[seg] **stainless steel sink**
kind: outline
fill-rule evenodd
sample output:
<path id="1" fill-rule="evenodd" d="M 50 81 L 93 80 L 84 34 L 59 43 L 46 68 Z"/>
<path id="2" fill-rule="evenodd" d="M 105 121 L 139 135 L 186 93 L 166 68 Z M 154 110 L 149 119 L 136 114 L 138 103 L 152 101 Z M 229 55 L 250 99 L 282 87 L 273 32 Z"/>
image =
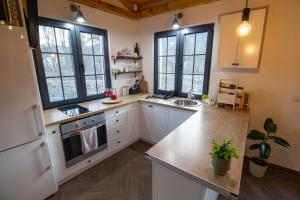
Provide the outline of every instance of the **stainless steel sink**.
<path id="1" fill-rule="evenodd" d="M 198 101 L 191 99 L 175 99 L 177 100 L 172 100 L 171 103 L 177 106 L 188 107 L 196 107 L 201 105 L 202 104 Z"/>

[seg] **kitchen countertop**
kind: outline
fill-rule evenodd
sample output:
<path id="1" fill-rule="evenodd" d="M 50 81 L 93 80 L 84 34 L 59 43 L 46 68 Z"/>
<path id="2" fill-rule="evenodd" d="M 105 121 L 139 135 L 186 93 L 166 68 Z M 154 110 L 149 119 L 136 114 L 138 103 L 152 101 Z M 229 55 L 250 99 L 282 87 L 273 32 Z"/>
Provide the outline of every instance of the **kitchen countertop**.
<path id="1" fill-rule="evenodd" d="M 229 196 L 232 194 L 239 195 L 239 191 L 242 171 L 243 161 L 249 117 L 249 112 L 243 111 L 234 111 L 203 105 L 202 104 L 197 112 L 177 128 L 149 150 L 146 153 L 146 157 L 193 180 L 214 190 L 222 194 Z M 232 159 L 231 168 L 225 176 L 219 176 L 214 174 L 211 162 L 211 157 L 209 153 L 211 150 L 211 140 L 215 138 L 218 143 L 224 139 L 231 139 L 238 149 L 239 155 L 239 159 Z"/>
<path id="2" fill-rule="evenodd" d="M 101 99 L 94 100 L 81 103 L 77 104 L 80 105 L 90 110 L 88 111 L 91 111 L 80 115 L 70 117 L 59 110 L 57 108 L 47 109 L 43 111 L 44 121 L 45 126 L 48 127 L 55 125 L 78 119 L 99 113 L 112 109 L 140 101 L 141 102 L 150 103 L 167 106 L 169 107 L 173 107 L 190 111 L 195 111 L 195 112 L 202 106 L 194 107 L 181 107 L 171 104 L 170 101 L 174 99 L 181 99 L 183 98 L 175 97 L 173 98 L 168 100 L 156 99 L 152 98 L 146 99 L 146 97 L 150 95 L 148 94 L 139 94 L 135 95 L 131 95 L 120 97 L 121 101 L 120 103 L 114 104 L 103 104 Z"/>

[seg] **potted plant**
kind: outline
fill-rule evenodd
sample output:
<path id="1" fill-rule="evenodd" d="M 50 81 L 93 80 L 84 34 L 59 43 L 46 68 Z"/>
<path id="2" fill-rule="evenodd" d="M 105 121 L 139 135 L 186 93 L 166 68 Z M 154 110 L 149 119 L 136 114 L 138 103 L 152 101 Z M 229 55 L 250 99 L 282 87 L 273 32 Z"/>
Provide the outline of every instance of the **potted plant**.
<path id="1" fill-rule="evenodd" d="M 268 163 L 264 160 L 268 159 L 271 154 L 271 147 L 268 141 L 271 140 L 280 145 L 287 148 L 290 148 L 291 146 L 286 140 L 280 137 L 273 135 L 275 134 L 277 130 L 277 126 L 273 121 L 271 118 L 267 118 L 264 124 L 264 128 L 266 132 L 267 133 L 263 133 L 257 130 L 252 130 L 247 136 L 247 138 L 254 140 L 260 140 L 260 142 L 249 146 L 249 149 L 254 150 L 258 149 L 259 151 L 259 157 L 254 157 L 250 158 L 249 167 L 250 174 L 254 176 L 259 178 L 263 177 L 268 167 Z"/>
<path id="2" fill-rule="evenodd" d="M 238 155 L 237 150 L 232 144 L 232 142 L 233 141 L 224 139 L 222 143 L 218 144 L 214 139 L 212 142 L 212 150 L 210 153 L 210 154 L 212 157 L 212 164 L 214 167 L 214 172 L 219 175 L 224 176 L 229 169 L 230 169 L 231 159 L 233 157 L 238 158 Z"/>

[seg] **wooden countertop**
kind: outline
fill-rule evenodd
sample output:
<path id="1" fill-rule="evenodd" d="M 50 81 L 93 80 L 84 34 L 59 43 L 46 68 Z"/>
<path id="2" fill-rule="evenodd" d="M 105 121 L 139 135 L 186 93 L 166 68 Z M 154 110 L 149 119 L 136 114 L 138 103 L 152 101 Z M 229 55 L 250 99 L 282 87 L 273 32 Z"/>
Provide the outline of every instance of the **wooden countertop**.
<path id="1" fill-rule="evenodd" d="M 239 195 L 240 182 L 241 178 L 247 131 L 249 118 L 249 112 L 233 111 L 209 106 L 205 105 L 201 105 L 198 111 L 181 125 L 172 132 L 149 150 L 146 153 L 146 157 L 187 177 L 224 195 L 229 196 L 232 194 Z M 211 144 L 212 138 L 219 142 L 225 139 L 231 139 L 238 149 L 239 155 L 239 159 L 232 159 L 231 168 L 225 176 L 219 176 L 214 174 L 209 153 L 211 150 Z"/>
<path id="2" fill-rule="evenodd" d="M 44 121 L 45 126 L 48 127 L 58 124 L 78 119 L 92 115 L 109 110 L 115 108 L 126 105 L 136 102 L 140 101 L 141 102 L 150 103 L 167 106 L 169 107 L 173 107 L 190 111 L 196 111 L 200 108 L 198 107 L 179 107 L 174 105 L 169 102 L 174 99 L 178 99 L 178 97 L 173 98 L 169 100 L 156 99 L 152 98 L 146 99 L 146 97 L 150 95 L 148 94 L 139 94 L 135 95 L 130 95 L 122 97 L 120 97 L 121 101 L 120 103 L 114 104 L 103 104 L 101 99 L 94 100 L 86 102 L 81 103 L 77 103 L 80 105 L 90 110 L 90 112 L 86 113 L 76 116 L 71 117 L 65 114 L 56 108 L 48 109 L 43 111 Z"/>

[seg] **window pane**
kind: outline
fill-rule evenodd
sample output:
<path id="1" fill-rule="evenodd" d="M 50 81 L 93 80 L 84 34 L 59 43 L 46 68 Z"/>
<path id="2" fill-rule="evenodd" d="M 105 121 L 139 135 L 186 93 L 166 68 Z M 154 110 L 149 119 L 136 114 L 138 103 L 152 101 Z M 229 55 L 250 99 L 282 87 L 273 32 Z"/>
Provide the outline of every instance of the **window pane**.
<path id="1" fill-rule="evenodd" d="M 70 35 L 70 31 L 65 29 L 55 28 L 56 39 L 57 47 L 59 53 L 71 53 Z"/>
<path id="2" fill-rule="evenodd" d="M 93 44 L 94 52 L 95 55 L 104 55 L 103 50 L 103 38 L 102 36 L 93 34 L 92 36 L 93 40 Z"/>
<path id="3" fill-rule="evenodd" d="M 75 75 L 74 70 L 73 56 L 72 55 L 60 54 L 59 57 L 60 65 L 62 76 L 73 76 Z"/>
<path id="4" fill-rule="evenodd" d="M 175 88 L 175 74 L 167 74 L 167 89 L 166 90 L 168 91 L 176 89 Z"/>
<path id="5" fill-rule="evenodd" d="M 192 89 L 192 75 L 183 75 L 182 80 L 182 87 L 181 91 L 184 93 L 187 93 L 188 90 Z"/>
<path id="6" fill-rule="evenodd" d="M 87 56 L 83 55 L 84 68 L 85 70 L 85 75 L 93 75 L 95 74 L 94 61 L 93 56 Z"/>
<path id="7" fill-rule="evenodd" d="M 159 70 L 158 71 L 162 73 L 166 73 L 166 57 L 159 57 L 158 60 L 158 68 Z"/>
<path id="8" fill-rule="evenodd" d="M 167 38 L 159 38 L 158 41 L 158 55 L 160 56 L 167 55 Z"/>
<path id="9" fill-rule="evenodd" d="M 104 56 L 95 56 L 94 59 L 95 59 L 96 73 L 99 74 L 104 74 Z"/>
<path id="10" fill-rule="evenodd" d="M 203 83 L 204 77 L 203 75 L 194 75 L 193 86 L 193 93 L 200 95 L 202 94 L 203 87 Z"/>
<path id="11" fill-rule="evenodd" d="M 194 73 L 197 74 L 204 74 L 205 64 L 205 55 L 197 55 L 199 56 L 195 56 L 195 60 Z"/>
<path id="12" fill-rule="evenodd" d="M 81 31 L 80 35 L 81 39 L 82 53 L 84 54 L 88 54 L 92 55 L 93 54 L 92 43 L 91 34 L 86 33 L 82 33 Z"/>
<path id="13" fill-rule="evenodd" d="M 167 65 L 167 73 L 175 73 L 175 57 L 173 56 L 169 57 L 166 59 L 168 60 Z"/>
<path id="14" fill-rule="evenodd" d="M 98 85 L 97 92 L 99 94 L 100 94 L 104 92 L 105 88 L 106 88 L 105 83 L 104 75 L 98 75 L 96 76 L 97 82 L 97 87 Z"/>
<path id="15" fill-rule="evenodd" d="M 40 43 L 41 51 L 44 52 L 56 52 L 56 48 L 54 32 L 54 28 L 50 27 L 43 26 L 39 26 L 39 31 Z"/>
<path id="16" fill-rule="evenodd" d="M 89 96 L 98 94 L 97 93 L 96 82 L 95 77 L 96 76 L 85 76 L 86 85 L 87 95 Z"/>
<path id="17" fill-rule="evenodd" d="M 48 90 L 50 102 L 53 102 L 60 101 L 64 100 L 63 95 L 62 87 L 60 78 L 48 78 L 46 79 Z"/>
<path id="18" fill-rule="evenodd" d="M 77 94 L 76 82 L 74 77 L 64 77 L 62 78 L 64 91 L 65 99 L 73 99 L 78 97 Z"/>
<path id="19" fill-rule="evenodd" d="M 168 55 L 176 55 L 176 38 L 175 36 L 173 37 L 168 37 Z"/>
<path id="20" fill-rule="evenodd" d="M 194 54 L 195 38 L 195 34 L 187 34 L 189 35 L 185 35 L 184 38 L 184 55 L 192 55 Z"/>
<path id="21" fill-rule="evenodd" d="M 158 89 L 162 90 L 166 90 L 166 74 L 159 74 L 158 77 Z"/>
<path id="22" fill-rule="evenodd" d="M 193 72 L 193 64 L 194 60 L 193 62 L 194 57 L 192 56 L 183 56 L 183 74 L 192 74 Z"/>
<path id="23" fill-rule="evenodd" d="M 195 53 L 198 54 L 206 54 L 207 37 L 208 32 L 207 34 L 207 32 L 204 33 L 198 33 L 196 36 L 196 48 Z"/>
<path id="24" fill-rule="evenodd" d="M 43 53 L 42 55 L 43 59 L 43 63 L 45 72 L 45 76 L 47 77 L 60 76 L 60 74 L 58 62 L 57 56 L 58 55 L 54 54 Z"/>

